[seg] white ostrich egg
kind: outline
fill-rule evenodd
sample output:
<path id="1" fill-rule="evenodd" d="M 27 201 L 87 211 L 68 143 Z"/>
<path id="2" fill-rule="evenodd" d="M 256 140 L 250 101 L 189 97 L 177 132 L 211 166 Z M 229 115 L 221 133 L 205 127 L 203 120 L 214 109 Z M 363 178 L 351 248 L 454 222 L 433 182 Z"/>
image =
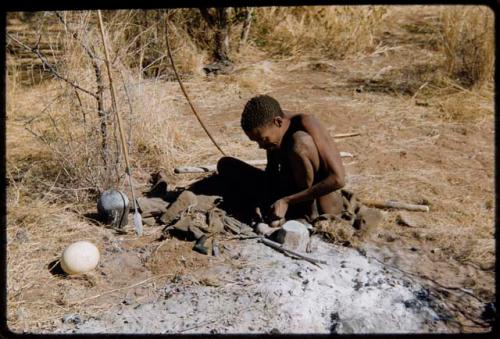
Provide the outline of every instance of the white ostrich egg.
<path id="1" fill-rule="evenodd" d="M 62 255 L 60 263 L 63 270 L 68 274 L 75 274 L 88 272 L 96 267 L 98 263 L 100 255 L 97 247 L 93 244 L 87 241 L 78 241 L 68 246 L 64 251 Z"/>

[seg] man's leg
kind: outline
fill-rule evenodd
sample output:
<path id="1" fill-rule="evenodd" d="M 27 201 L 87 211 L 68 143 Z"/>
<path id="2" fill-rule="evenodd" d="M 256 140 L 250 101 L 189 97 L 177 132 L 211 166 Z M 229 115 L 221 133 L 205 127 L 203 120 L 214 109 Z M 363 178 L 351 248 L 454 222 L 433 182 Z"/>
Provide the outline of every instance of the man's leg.
<path id="1" fill-rule="evenodd" d="M 217 171 L 224 189 L 224 199 L 228 205 L 238 211 L 237 214 L 246 219 L 252 216 L 257 206 L 266 206 L 269 202 L 269 195 L 265 173 L 264 171 L 235 158 L 231 157 L 222 157 L 217 164 Z"/>

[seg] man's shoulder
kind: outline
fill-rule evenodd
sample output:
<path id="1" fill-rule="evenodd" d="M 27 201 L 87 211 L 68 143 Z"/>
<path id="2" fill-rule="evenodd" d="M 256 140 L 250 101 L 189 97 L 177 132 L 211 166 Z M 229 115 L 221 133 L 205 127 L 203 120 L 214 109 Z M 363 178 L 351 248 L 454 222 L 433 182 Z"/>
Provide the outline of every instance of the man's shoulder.
<path id="1" fill-rule="evenodd" d="M 294 114 L 291 118 L 292 121 L 295 121 L 295 123 L 299 124 L 302 126 L 306 126 L 306 125 L 318 123 L 319 121 L 313 114 L 307 113 L 294 113 Z"/>

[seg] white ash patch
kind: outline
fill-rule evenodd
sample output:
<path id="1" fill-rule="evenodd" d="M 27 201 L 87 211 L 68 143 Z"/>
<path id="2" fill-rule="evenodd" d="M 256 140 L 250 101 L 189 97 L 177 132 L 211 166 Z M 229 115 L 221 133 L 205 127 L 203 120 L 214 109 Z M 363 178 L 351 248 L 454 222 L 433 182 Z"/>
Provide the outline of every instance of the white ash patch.
<path id="1" fill-rule="evenodd" d="M 187 276 L 182 277 L 179 282 L 170 282 L 158 288 L 159 296 L 155 302 L 144 304 L 124 304 L 113 307 L 98 319 L 85 319 L 79 324 L 62 324 L 57 333 L 273 333 L 394 333 L 448 331 L 435 312 L 426 303 L 420 303 L 418 309 L 408 306 L 422 287 L 385 269 L 381 264 L 363 256 L 353 249 L 335 246 L 314 238 L 317 249 L 311 256 L 326 260 L 328 264 L 319 267 L 304 261 L 290 258 L 254 240 L 237 241 L 228 243 L 224 256 L 237 258 L 242 264 L 240 269 L 232 267 L 228 261 L 210 268 L 209 272 L 218 282 L 218 286 L 209 286 L 197 284 L 186 286 L 181 284 Z"/>

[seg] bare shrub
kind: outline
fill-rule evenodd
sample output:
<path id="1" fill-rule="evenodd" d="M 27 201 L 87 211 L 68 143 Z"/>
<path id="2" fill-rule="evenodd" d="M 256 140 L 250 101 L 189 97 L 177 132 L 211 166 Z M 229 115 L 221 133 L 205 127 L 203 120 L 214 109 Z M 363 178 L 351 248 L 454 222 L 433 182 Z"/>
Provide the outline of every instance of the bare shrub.
<path id="1" fill-rule="evenodd" d="M 115 117 L 111 108 L 107 78 L 103 61 L 103 50 L 97 29 L 93 12 L 68 12 L 63 15 L 59 13 L 50 13 L 46 17 L 61 15 L 59 25 L 64 25 L 65 34 L 60 37 L 63 54 L 56 65 L 47 63 L 46 67 L 53 76 L 57 72 L 59 81 L 50 85 L 51 89 L 43 100 L 32 105 L 24 118 L 20 119 L 24 126 L 49 154 L 44 153 L 46 157 L 40 179 L 52 181 L 56 178 L 59 184 L 74 190 L 87 189 L 95 194 L 111 187 L 117 187 L 123 182 L 124 170 L 120 145 Z M 184 144 L 180 137 L 182 130 L 177 127 L 171 114 L 175 110 L 170 105 L 168 109 L 161 105 L 165 93 L 158 93 L 156 87 L 142 81 L 123 61 L 124 57 L 120 53 L 120 44 L 113 41 L 121 41 L 125 28 L 112 30 L 117 18 L 112 16 L 107 24 L 108 37 L 113 49 L 111 53 L 113 60 L 113 76 L 117 83 L 118 109 L 124 120 L 126 137 L 135 167 L 168 167 L 172 165 L 176 150 Z M 15 72 L 9 78 L 8 101 L 9 115 L 19 119 L 25 109 L 18 109 L 19 103 L 16 87 Z M 48 171 L 46 166 L 60 169 Z M 42 25 L 40 35 L 44 33 Z M 19 87 L 19 92 L 26 90 Z"/>

